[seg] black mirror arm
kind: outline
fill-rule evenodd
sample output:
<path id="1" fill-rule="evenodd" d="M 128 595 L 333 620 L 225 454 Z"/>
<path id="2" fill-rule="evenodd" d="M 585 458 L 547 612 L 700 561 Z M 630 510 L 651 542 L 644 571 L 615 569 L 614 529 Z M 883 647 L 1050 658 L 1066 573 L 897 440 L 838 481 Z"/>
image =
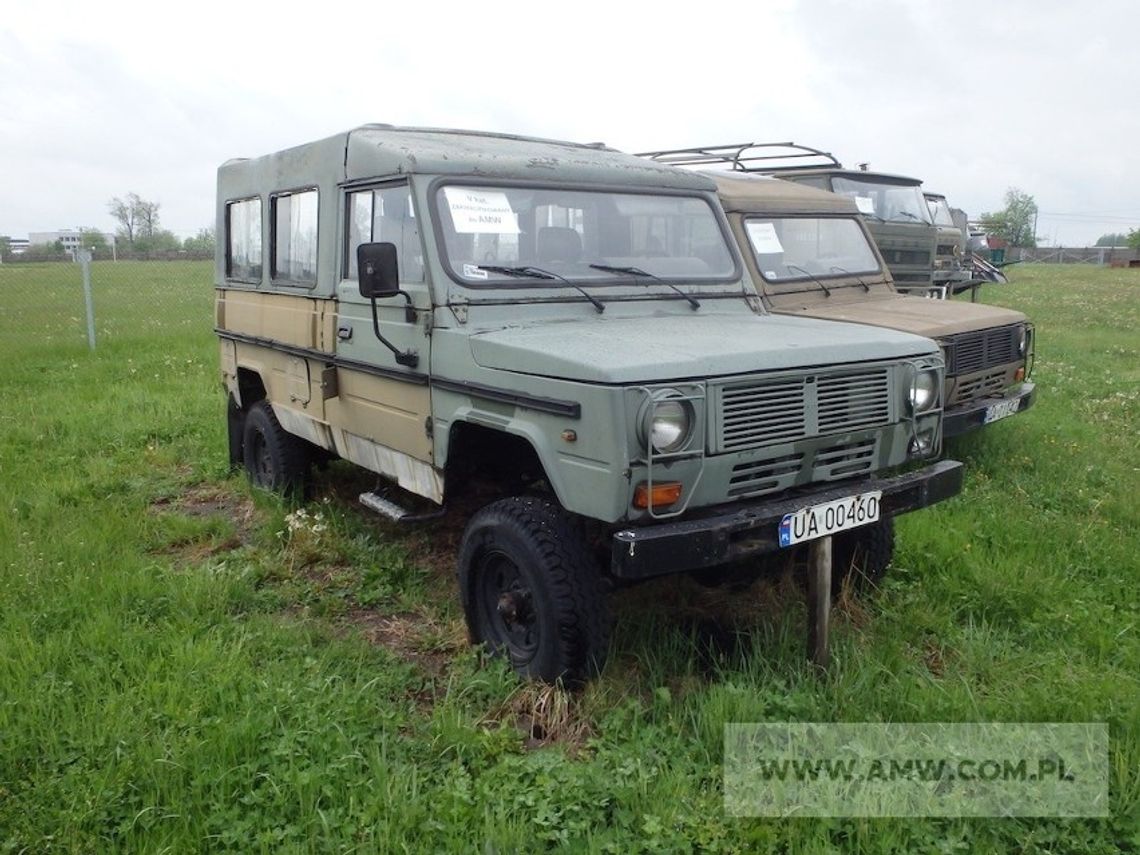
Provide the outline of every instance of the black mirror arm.
<path id="1" fill-rule="evenodd" d="M 378 340 L 394 354 L 395 359 L 398 364 L 413 368 L 418 365 L 418 355 L 414 350 L 400 351 L 381 334 L 379 324 L 376 298 L 370 298 L 374 333 Z M 404 292 L 398 292 L 403 294 L 408 302 L 406 311 L 410 316 L 410 322 L 415 323 L 415 311 L 411 304 L 411 297 Z"/>

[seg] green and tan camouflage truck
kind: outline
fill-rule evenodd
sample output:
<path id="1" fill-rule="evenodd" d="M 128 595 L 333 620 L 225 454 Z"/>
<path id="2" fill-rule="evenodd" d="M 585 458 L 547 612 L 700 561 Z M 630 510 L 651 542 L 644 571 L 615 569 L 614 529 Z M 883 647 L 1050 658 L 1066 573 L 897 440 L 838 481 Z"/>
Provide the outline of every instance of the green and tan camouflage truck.
<path id="1" fill-rule="evenodd" d="M 266 156 L 228 161 L 217 172 L 216 324 L 228 410 L 230 458 L 261 488 L 292 490 L 303 485 L 316 458 L 340 457 L 377 475 L 377 487 L 361 496 L 363 505 L 395 520 L 421 519 L 440 507 L 471 508 L 457 556 L 458 587 L 473 641 L 507 657 L 519 674 L 549 680 L 587 678 L 603 661 L 607 646 L 606 590 L 614 586 L 679 571 L 714 577 L 726 565 L 788 555 L 800 545 L 831 536 L 836 554 L 884 537 L 894 516 L 940 501 L 961 490 L 961 463 L 941 460 L 943 356 L 928 338 L 877 327 L 767 314 L 732 239 L 711 180 L 597 146 L 473 132 L 370 125 Z"/>
<path id="2" fill-rule="evenodd" d="M 921 180 L 907 176 L 845 168 L 831 153 L 790 142 L 778 143 L 752 143 L 646 152 L 641 155 L 668 164 L 774 175 L 785 180 L 829 191 L 853 199 L 888 267 L 898 290 L 923 296 L 942 297 L 947 295 L 946 280 L 951 278 L 952 260 L 938 256 L 939 231 L 933 222 L 921 188 Z"/>
<path id="3" fill-rule="evenodd" d="M 930 337 L 938 342 L 945 355 L 944 436 L 956 436 L 1030 408 L 1035 398 L 1035 386 L 1029 379 L 1033 358 L 1033 328 L 1023 313 L 974 302 L 933 300 L 898 293 L 851 198 L 763 176 L 728 172 L 706 172 L 715 180 L 734 235 L 767 307 L 772 312 L 882 326 Z"/>

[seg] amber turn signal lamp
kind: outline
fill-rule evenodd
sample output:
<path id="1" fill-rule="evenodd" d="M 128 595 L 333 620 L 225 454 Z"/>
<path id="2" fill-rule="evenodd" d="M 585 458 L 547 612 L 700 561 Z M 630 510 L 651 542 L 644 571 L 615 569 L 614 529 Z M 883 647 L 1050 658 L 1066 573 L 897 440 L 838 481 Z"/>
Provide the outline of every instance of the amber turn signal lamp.
<path id="1" fill-rule="evenodd" d="M 1025 377 L 1025 367 L 1020 367 L 1016 369 L 1015 376 L 1015 382 L 1021 382 Z"/>
<path id="2" fill-rule="evenodd" d="M 656 483 L 650 488 L 647 482 L 642 482 L 636 486 L 633 501 L 633 507 L 640 509 L 667 507 L 674 504 L 680 499 L 682 492 L 682 486 L 680 482 L 668 482 Z"/>

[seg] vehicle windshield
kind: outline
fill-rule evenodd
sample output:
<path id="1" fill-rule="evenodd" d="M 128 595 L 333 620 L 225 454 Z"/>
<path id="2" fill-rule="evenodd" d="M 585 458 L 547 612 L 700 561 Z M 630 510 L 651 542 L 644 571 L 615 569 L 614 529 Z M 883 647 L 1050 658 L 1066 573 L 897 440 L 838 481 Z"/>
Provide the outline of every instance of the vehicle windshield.
<path id="1" fill-rule="evenodd" d="M 569 188 L 445 185 L 436 193 L 436 208 L 444 241 L 445 263 L 458 281 L 474 287 L 526 282 L 528 287 L 565 287 L 559 278 L 579 282 L 630 282 L 632 277 L 590 265 L 638 268 L 659 279 L 694 283 L 732 280 L 737 266 L 709 200 L 694 196 L 578 190 Z"/>
<path id="2" fill-rule="evenodd" d="M 834 176 L 832 180 L 833 192 L 853 198 L 862 213 L 886 221 L 906 222 L 931 224 L 931 216 L 919 186 L 853 178 L 849 176 Z"/>
<path id="3" fill-rule="evenodd" d="M 942 226 L 955 226 L 947 200 L 945 198 L 931 197 L 927 197 L 926 200 L 931 217 L 935 225 Z"/>
<path id="4" fill-rule="evenodd" d="M 785 218 L 746 218 L 745 226 L 757 265 L 764 279 L 770 282 L 781 282 L 793 280 L 816 279 L 875 274 L 880 271 L 879 262 L 860 223 L 853 217 L 814 218 L 810 217 L 789 217 Z"/>

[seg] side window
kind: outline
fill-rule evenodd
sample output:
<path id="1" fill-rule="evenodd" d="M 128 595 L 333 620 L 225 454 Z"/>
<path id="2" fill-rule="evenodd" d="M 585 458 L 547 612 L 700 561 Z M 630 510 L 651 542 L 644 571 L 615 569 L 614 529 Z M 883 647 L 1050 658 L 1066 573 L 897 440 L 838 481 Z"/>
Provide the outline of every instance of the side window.
<path id="1" fill-rule="evenodd" d="M 259 198 L 231 202 L 226 204 L 226 277 L 231 279 L 259 281 L 262 275 L 262 233 L 261 202 Z"/>
<path id="2" fill-rule="evenodd" d="M 316 283 L 318 204 L 318 194 L 316 190 L 306 190 L 299 192 L 277 195 L 272 198 L 272 237 L 273 257 L 272 278 L 306 285 Z"/>
<path id="3" fill-rule="evenodd" d="M 418 223 L 412 203 L 410 188 L 406 185 L 393 186 L 352 192 L 348 194 L 345 270 L 345 278 L 357 279 L 357 248 L 361 243 L 388 242 L 395 244 L 397 249 L 400 280 L 406 282 L 424 282 L 424 264 Z"/>

